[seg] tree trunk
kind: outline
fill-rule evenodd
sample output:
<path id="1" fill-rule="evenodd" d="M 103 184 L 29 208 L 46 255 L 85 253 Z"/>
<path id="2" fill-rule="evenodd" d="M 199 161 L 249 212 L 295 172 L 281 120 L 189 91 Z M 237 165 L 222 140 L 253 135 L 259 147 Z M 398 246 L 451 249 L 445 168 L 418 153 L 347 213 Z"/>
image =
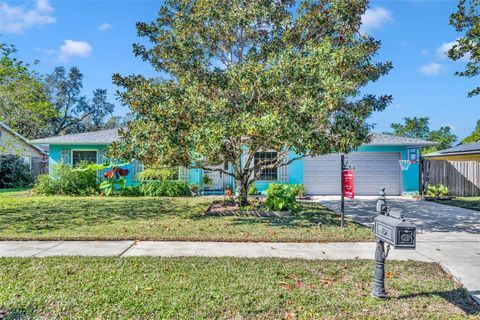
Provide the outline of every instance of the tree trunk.
<path id="1" fill-rule="evenodd" d="M 235 191 L 237 199 L 238 204 L 240 207 L 249 205 L 248 204 L 248 193 L 249 183 L 248 178 L 243 178 L 245 179 L 235 179 Z M 242 181 L 245 180 L 247 181 Z"/>

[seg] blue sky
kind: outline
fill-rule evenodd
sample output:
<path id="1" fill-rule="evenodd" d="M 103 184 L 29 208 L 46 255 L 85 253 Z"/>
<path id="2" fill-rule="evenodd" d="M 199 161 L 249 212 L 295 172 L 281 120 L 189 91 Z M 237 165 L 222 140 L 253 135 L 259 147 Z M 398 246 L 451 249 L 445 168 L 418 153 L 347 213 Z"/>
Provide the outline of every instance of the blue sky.
<path id="1" fill-rule="evenodd" d="M 371 121 L 377 124 L 374 131 L 381 132 L 387 130 L 391 122 L 401 121 L 403 117 L 429 116 L 432 130 L 445 125 L 451 126 L 454 133 L 462 138 L 471 132 L 480 116 L 480 97 L 467 98 L 467 92 L 478 84 L 478 79 L 466 79 L 457 77 L 452 74 L 463 67 L 464 62 L 450 62 L 442 53 L 459 36 L 448 23 L 449 15 L 455 11 L 457 1 L 371 1 L 369 12 L 364 18 L 364 30 L 383 42 L 378 60 L 391 60 L 395 68 L 389 74 L 366 88 L 366 92 L 393 94 L 394 102 L 387 110 L 374 116 Z M 0 0 L 0 27 L 1 41 L 14 44 L 19 50 L 19 56 L 26 61 L 41 60 L 36 69 L 42 73 L 50 73 L 57 64 L 67 67 L 78 66 L 84 74 L 84 89 L 88 96 L 94 88 L 107 88 L 111 101 L 117 103 L 115 114 L 123 114 L 129 110 L 115 101 L 114 93 L 117 89 L 111 82 L 112 73 L 155 75 L 149 65 L 134 57 L 132 53 L 132 43 L 137 42 L 135 21 L 152 21 L 156 16 L 162 1 L 146 0 L 124 1 L 106 1 L 34 0 L 24 1 Z"/>

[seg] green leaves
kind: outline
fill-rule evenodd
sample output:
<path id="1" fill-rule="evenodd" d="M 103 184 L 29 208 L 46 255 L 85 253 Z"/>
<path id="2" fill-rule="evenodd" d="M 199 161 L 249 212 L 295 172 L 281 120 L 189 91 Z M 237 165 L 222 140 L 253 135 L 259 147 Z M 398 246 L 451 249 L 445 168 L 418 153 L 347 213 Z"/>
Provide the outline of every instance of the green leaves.
<path id="1" fill-rule="evenodd" d="M 468 60 L 465 70 L 454 73 L 459 76 L 472 78 L 480 75 L 480 0 L 472 0 L 468 1 L 464 0 L 460 0 L 458 6 L 458 11 L 454 13 L 450 16 L 450 23 L 462 36 L 457 40 L 455 45 L 448 51 L 449 58 L 455 61 L 462 59 Z M 468 93 L 468 96 L 471 97 L 480 94 L 480 86 L 478 86 Z"/>
<path id="2" fill-rule="evenodd" d="M 302 1 L 299 6 L 293 1 L 223 1 L 168 0 L 160 10 L 158 18 L 150 23 L 137 23 L 138 35 L 151 43 L 134 45 L 134 54 L 149 62 L 162 78 L 146 78 L 140 75 L 125 76 L 113 75 L 114 83 L 126 89 L 119 94 L 122 102 L 130 107 L 136 118 L 121 135 L 121 141 L 112 145 L 111 155 L 127 160 L 138 159 L 148 165 L 161 163 L 166 166 L 204 167 L 229 162 L 235 166 L 234 178 L 247 189 L 257 172 L 267 166 L 254 164 L 253 157 L 256 151 L 269 150 L 285 151 L 292 150 L 303 156 L 308 152 L 314 155 L 349 151 L 366 141 L 371 127 L 367 120 L 374 112 L 383 110 L 391 101 L 391 96 L 361 95 L 364 86 L 386 74 L 392 67 L 391 62 L 374 62 L 373 59 L 380 47 L 380 42 L 359 33 L 361 17 L 366 8 L 366 1 L 311 1 Z M 283 151 L 275 162 L 279 165 L 287 165 L 282 159 L 287 153 Z M 241 166 L 247 162 L 252 166 Z"/>

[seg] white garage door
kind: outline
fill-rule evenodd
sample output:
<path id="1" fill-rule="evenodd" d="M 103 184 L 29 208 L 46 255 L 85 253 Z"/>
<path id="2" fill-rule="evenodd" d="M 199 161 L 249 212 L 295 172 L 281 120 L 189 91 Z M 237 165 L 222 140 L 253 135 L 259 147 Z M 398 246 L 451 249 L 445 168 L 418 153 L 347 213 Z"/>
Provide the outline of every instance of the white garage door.
<path id="1" fill-rule="evenodd" d="M 397 153 L 353 153 L 346 156 L 348 160 L 355 168 L 355 195 L 377 195 L 381 187 L 385 187 L 388 195 L 401 195 L 401 173 L 399 163 L 400 155 Z M 327 155 L 329 156 L 307 157 L 304 160 L 304 184 L 307 194 L 322 195 L 336 195 L 340 194 L 340 155 Z"/>

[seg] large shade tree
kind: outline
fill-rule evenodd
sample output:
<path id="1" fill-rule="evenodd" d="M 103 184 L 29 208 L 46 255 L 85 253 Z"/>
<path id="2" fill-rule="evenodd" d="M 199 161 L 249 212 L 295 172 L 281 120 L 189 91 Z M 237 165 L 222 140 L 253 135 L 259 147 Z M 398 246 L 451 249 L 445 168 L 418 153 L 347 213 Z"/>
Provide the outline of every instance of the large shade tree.
<path id="1" fill-rule="evenodd" d="M 33 70 L 32 66 L 18 58 L 17 53 L 17 49 L 12 45 L 0 42 L 0 121 L 6 124 L 16 131 L 29 138 L 36 138 L 44 136 L 49 129 L 49 120 L 57 116 L 57 112 L 52 106 L 42 82 L 42 77 Z"/>
<path id="2" fill-rule="evenodd" d="M 123 103 L 129 106 L 135 118 L 121 134 L 121 140 L 112 146 L 111 155 L 126 159 L 136 158 L 146 163 L 162 163 L 169 166 L 182 165 L 187 167 L 204 168 L 228 162 L 233 165 L 233 173 L 219 166 L 214 169 L 234 177 L 236 190 L 241 205 L 247 203 L 247 191 L 251 183 L 259 177 L 263 170 L 284 166 L 308 154 L 316 155 L 348 152 L 368 140 L 371 127 L 367 120 L 373 112 L 383 110 L 391 100 L 389 95 L 377 96 L 362 93 L 365 86 L 391 70 L 391 63 L 372 61 L 380 47 L 380 42 L 359 32 L 361 17 L 367 6 L 367 1 L 303 1 L 299 3 L 287 0 L 272 1 L 216 0 L 166 0 L 154 22 L 137 22 L 137 33 L 151 44 L 134 44 L 135 55 L 150 63 L 159 74 L 158 78 L 147 78 L 141 75 L 122 76 L 117 74 L 113 76 L 114 83 L 125 88 L 119 95 Z M 255 153 L 267 150 L 277 150 L 276 156 L 267 160 L 255 161 Z M 287 156 L 292 150 L 297 156 Z"/>
<path id="3" fill-rule="evenodd" d="M 57 114 L 57 116 L 50 119 L 49 127 L 50 129 L 50 135 L 55 135 L 75 133 L 96 130 L 102 125 L 106 116 L 112 113 L 114 109 L 114 105 L 107 101 L 107 89 L 95 89 L 93 92 L 93 98 L 89 99 L 82 94 L 83 82 L 83 74 L 76 66 L 67 71 L 64 67 L 56 67 L 52 73 L 46 76 L 45 80 L 45 84 L 51 103 Z"/>
<path id="4" fill-rule="evenodd" d="M 468 60 L 465 70 L 454 73 L 459 76 L 472 78 L 480 76 L 480 0 L 460 0 L 457 8 L 458 10 L 450 16 L 450 24 L 454 27 L 456 31 L 462 34 L 453 47 L 448 52 L 448 57 L 455 61 L 463 58 Z M 469 92 L 467 96 L 471 97 L 480 94 L 480 85 L 477 85 L 474 89 Z"/>

